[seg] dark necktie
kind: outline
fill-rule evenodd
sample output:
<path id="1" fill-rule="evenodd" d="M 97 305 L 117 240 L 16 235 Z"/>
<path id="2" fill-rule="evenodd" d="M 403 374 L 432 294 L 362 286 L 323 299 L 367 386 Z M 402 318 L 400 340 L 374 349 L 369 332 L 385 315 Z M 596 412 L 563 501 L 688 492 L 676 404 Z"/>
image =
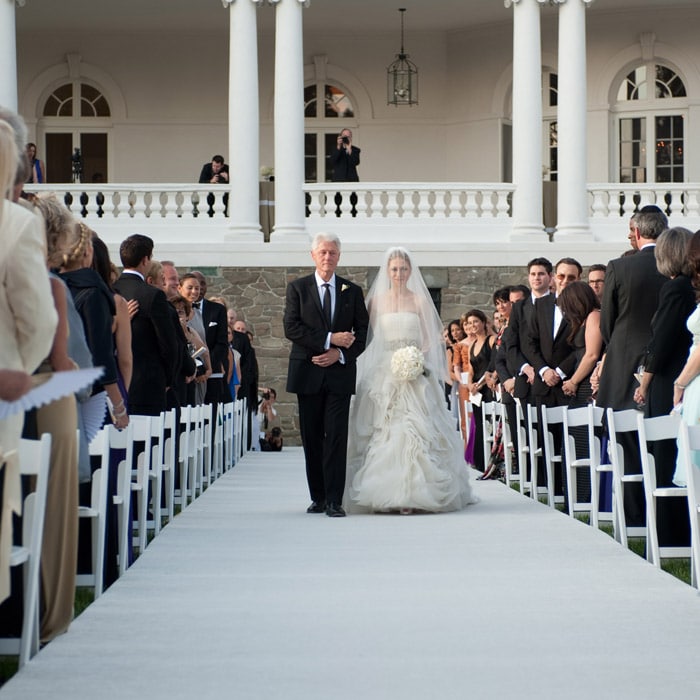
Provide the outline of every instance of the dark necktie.
<path id="1" fill-rule="evenodd" d="M 200 301 L 192 303 L 192 306 L 197 309 L 200 309 L 201 305 L 201 303 Z"/>
<path id="2" fill-rule="evenodd" d="M 331 299 L 330 286 L 327 282 L 322 286 L 324 287 L 323 304 L 323 312 L 329 328 L 331 327 L 331 323 L 332 319 L 331 314 Z"/>

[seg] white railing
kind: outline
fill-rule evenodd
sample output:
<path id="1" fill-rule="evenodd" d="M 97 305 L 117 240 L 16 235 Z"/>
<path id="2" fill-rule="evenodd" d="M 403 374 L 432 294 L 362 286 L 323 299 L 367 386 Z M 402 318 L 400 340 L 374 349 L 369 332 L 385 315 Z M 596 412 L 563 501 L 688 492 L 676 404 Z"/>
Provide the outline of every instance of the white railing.
<path id="1" fill-rule="evenodd" d="M 321 219 L 327 217 L 350 217 L 362 219 L 510 219 L 513 185 L 505 183 L 454 183 L 371 182 L 367 183 L 322 183 L 305 185 L 308 219 Z"/>
<path id="2" fill-rule="evenodd" d="M 628 217 L 637 209 L 649 204 L 655 204 L 668 214 L 669 219 L 687 218 L 692 219 L 700 219 L 700 183 L 679 183 L 633 184 L 599 183 L 588 185 L 590 208 L 590 215 L 592 219 Z"/>

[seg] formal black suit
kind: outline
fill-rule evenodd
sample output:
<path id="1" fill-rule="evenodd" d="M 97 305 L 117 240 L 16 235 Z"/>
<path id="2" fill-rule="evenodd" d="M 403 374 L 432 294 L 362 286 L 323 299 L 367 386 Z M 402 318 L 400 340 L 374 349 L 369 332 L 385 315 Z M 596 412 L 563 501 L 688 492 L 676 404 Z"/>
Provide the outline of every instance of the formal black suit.
<path id="1" fill-rule="evenodd" d="M 534 303 L 531 295 L 513 305 L 508 327 L 503 339 L 505 347 L 506 359 L 508 371 L 515 379 L 514 397 L 529 401 L 531 397 L 532 388 L 528 381 L 526 376 L 520 373 L 521 368 L 526 364 L 533 364 L 530 358 L 526 356 L 528 334 L 531 320 L 534 313 Z"/>
<path id="2" fill-rule="evenodd" d="M 607 265 L 601 313 L 601 332 L 606 345 L 606 353 L 597 400 L 598 405 L 616 410 L 638 408 L 633 398 L 637 383 L 633 375 L 643 362 L 646 348 L 651 338 L 651 320 L 657 308 L 661 289 L 669 280 L 657 271 L 653 245 L 649 246 L 632 255 L 610 261 Z M 629 483 L 624 488 L 624 506 L 628 526 L 642 526 L 646 521 L 644 496 L 642 484 Z M 640 473 L 639 450 L 636 433 L 622 433 L 618 441 L 623 448 L 625 473 Z"/>
<path id="3" fill-rule="evenodd" d="M 223 373 L 223 378 L 210 378 L 207 383 L 207 389 L 205 399 L 206 403 L 220 403 L 223 399 L 225 378 L 228 371 L 228 352 L 227 317 L 226 308 L 218 303 L 203 299 L 200 303 L 200 309 L 205 330 L 205 341 L 209 350 L 213 375 Z"/>
<path id="4" fill-rule="evenodd" d="M 285 335 L 292 343 L 288 368 L 287 391 L 298 395 L 300 430 L 305 453 L 307 477 L 311 499 L 317 503 L 341 503 L 345 484 L 348 423 L 350 399 L 355 390 L 356 360 L 365 348 L 369 320 L 360 286 L 335 275 L 335 306 L 330 328 L 324 315 L 315 274 L 290 282 L 287 288 L 284 318 Z M 337 362 L 327 367 L 321 367 L 312 363 L 312 357 L 325 353 L 328 332 L 345 332 L 354 331 L 355 340 L 351 347 L 341 349 L 345 363 Z"/>
<path id="5" fill-rule="evenodd" d="M 139 275 L 125 271 L 114 284 L 115 289 L 127 300 L 136 299 L 139 303 L 139 310 L 131 320 L 132 332 L 133 372 L 128 399 L 130 412 L 135 414 L 150 415 L 157 415 L 166 408 L 166 388 L 173 385 L 178 359 L 178 351 L 176 335 L 168 302 L 163 291 L 146 283 Z"/>

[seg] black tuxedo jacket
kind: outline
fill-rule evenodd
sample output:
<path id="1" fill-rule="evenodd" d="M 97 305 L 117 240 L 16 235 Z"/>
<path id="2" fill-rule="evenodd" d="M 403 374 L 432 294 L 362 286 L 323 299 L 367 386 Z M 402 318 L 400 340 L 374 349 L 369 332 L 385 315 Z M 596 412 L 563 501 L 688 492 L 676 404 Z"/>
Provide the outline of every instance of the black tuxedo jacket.
<path id="1" fill-rule="evenodd" d="M 317 394 L 324 385 L 330 393 L 351 394 L 355 391 L 356 360 L 365 348 L 369 319 L 360 287 L 336 275 L 336 297 L 334 313 L 330 329 L 324 317 L 314 273 L 290 283 L 287 288 L 284 321 L 285 336 L 292 342 L 288 369 L 287 392 L 301 394 Z M 312 357 L 323 353 L 328 331 L 333 332 L 353 331 L 356 339 L 350 348 L 341 348 L 345 360 L 344 364 L 337 362 L 327 368 L 319 367 L 311 362 Z"/>
<path id="2" fill-rule="evenodd" d="M 514 305 L 512 309 L 508 327 L 504 333 L 503 342 L 505 346 L 506 364 L 510 376 L 515 377 L 514 397 L 522 399 L 526 399 L 531 394 L 531 386 L 528 382 L 526 376 L 520 374 L 520 369 L 526 364 L 534 364 L 532 360 L 526 355 L 528 331 L 535 308 L 530 295 Z"/>
<path id="3" fill-rule="evenodd" d="M 658 306 L 661 289 L 669 280 L 657 271 L 653 247 L 648 247 L 631 256 L 615 259 L 609 262 L 606 271 L 601 313 L 601 332 L 606 345 L 606 354 L 597 401 L 599 405 L 617 410 L 637 407 L 633 399 L 634 391 L 637 385 L 634 374 L 644 358 L 646 348 L 651 338 L 651 320 Z"/>
<path id="4" fill-rule="evenodd" d="M 539 373 L 542 368 L 548 367 L 554 370 L 558 368 L 568 377 L 572 375 L 576 365 L 575 348 L 570 344 L 567 338 L 570 331 L 570 323 L 563 317 L 555 337 L 554 332 L 554 324 L 556 301 L 555 296 L 551 294 L 536 300 L 534 307 L 534 312 L 529 327 L 526 353 L 535 370 L 535 381 L 533 385 L 533 392 L 535 396 L 553 398 L 558 405 L 564 402 L 561 384 L 550 388 L 541 378 Z"/>
<path id="5" fill-rule="evenodd" d="M 169 304 L 163 291 L 146 283 L 138 275 L 123 273 L 113 286 L 127 300 L 136 299 L 139 303 L 139 310 L 131 320 L 132 334 L 133 372 L 128 399 L 130 412 L 147 415 L 157 415 L 166 408 L 166 387 L 172 386 L 178 361 L 177 339 Z"/>
<path id="6" fill-rule="evenodd" d="M 201 310 L 206 336 L 205 341 L 209 350 L 213 373 L 222 373 L 226 376 L 228 369 L 228 346 L 227 323 L 227 315 L 225 307 L 221 304 L 204 299 L 201 303 Z"/>

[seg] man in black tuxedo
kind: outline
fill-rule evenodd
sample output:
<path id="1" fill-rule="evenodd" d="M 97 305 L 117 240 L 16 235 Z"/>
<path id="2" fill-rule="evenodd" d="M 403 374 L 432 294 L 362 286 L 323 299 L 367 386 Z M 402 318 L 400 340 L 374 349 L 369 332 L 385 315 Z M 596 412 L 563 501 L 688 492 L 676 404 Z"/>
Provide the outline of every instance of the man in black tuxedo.
<path id="1" fill-rule="evenodd" d="M 292 282 L 287 286 L 284 319 L 285 336 L 292 342 L 288 368 L 287 391 L 298 394 L 300 429 L 305 455 L 307 479 L 312 502 L 306 512 L 312 513 L 326 512 L 329 517 L 343 517 L 342 499 L 345 485 L 348 426 L 350 399 L 355 390 L 356 360 L 365 348 L 369 320 L 361 288 L 335 274 L 340 254 L 340 241 L 334 234 L 318 233 L 313 239 L 311 255 L 316 267 L 315 273 Z"/>
<path id="2" fill-rule="evenodd" d="M 630 225 L 638 253 L 612 260 L 607 265 L 601 313 L 601 331 L 606 347 L 597 400 L 598 405 L 616 410 L 638 408 L 633 398 L 637 384 L 634 374 L 643 361 L 646 347 L 651 338 L 651 320 L 657 308 L 661 287 L 669 281 L 657 270 L 654 251 L 656 238 L 668 227 L 667 218 L 657 206 L 649 205 L 635 214 Z M 625 511 L 628 526 L 643 526 L 645 522 L 645 502 L 642 484 L 626 484 L 624 491 Z M 623 447 L 625 473 L 638 473 L 640 469 L 638 442 L 635 433 L 619 435 L 619 444 Z"/>
<path id="3" fill-rule="evenodd" d="M 209 350 L 212 369 L 212 374 L 208 379 L 205 399 L 206 403 L 218 404 L 224 400 L 224 385 L 228 370 L 228 354 L 227 315 L 226 308 L 221 304 L 206 299 L 207 285 L 206 277 L 199 271 L 195 270 L 191 272 L 200 283 L 200 293 L 199 300 L 195 304 L 201 314 L 205 331 L 205 341 Z"/>
<path id="4" fill-rule="evenodd" d="M 177 340 L 167 299 L 163 291 L 146 283 L 145 275 L 150 266 L 153 250 L 153 240 L 146 236 L 134 234 L 123 241 L 120 247 L 120 257 L 124 270 L 114 285 L 116 291 L 128 300 L 135 299 L 139 302 L 138 311 L 131 321 L 132 330 L 133 373 L 128 395 L 129 413 L 145 415 L 158 415 L 166 409 L 166 389 L 172 385 L 178 360 Z"/>
<path id="5" fill-rule="evenodd" d="M 555 295 L 549 294 L 536 301 L 529 328 L 526 354 L 530 359 L 535 371 L 533 387 L 533 395 L 540 414 L 543 407 L 566 406 L 571 400 L 563 393 L 562 382 L 573 374 L 576 364 L 575 350 L 568 340 L 570 325 L 557 305 Z M 554 277 L 557 295 L 571 282 L 579 281 L 582 271 L 580 263 L 572 258 L 563 258 L 556 264 Z M 561 455 L 563 443 L 563 436 L 560 425 L 554 425 L 550 427 L 556 452 Z M 556 472 L 554 480 L 554 493 L 559 496 L 563 491 L 563 472 Z M 540 445 L 544 445 L 545 436 L 541 430 L 542 420 L 538 421 L 540 439 Z"/>

